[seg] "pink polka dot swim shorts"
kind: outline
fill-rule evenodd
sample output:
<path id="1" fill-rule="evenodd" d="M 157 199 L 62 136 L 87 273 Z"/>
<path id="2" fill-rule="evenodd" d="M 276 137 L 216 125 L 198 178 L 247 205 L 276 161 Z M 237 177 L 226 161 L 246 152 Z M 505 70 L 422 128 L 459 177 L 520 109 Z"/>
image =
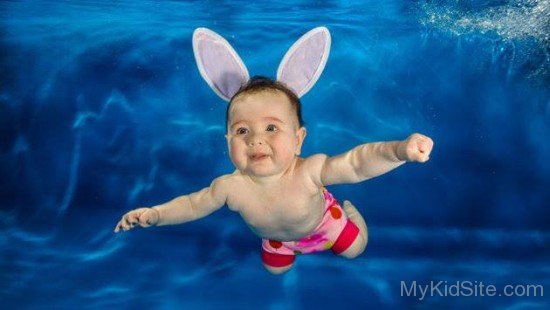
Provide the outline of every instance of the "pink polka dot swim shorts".
<path id="1" fill-rule="evenodd" d="M 296 241 L 282 241 L 262 239 L 262 260 L 264 264 L 273 267 L 284 267 L 293 263 L 296 255 L 312 253 L 331 249 L 335 254 L 339 254 L 345 251 L 353 242 L 356 238 L 359 232 L 358 228 L 347 216 L 337 201 L 327 190 L 323 188 L 323 192 L 325 200 L 325 212 L 322 220 L 312 234 Z"/>

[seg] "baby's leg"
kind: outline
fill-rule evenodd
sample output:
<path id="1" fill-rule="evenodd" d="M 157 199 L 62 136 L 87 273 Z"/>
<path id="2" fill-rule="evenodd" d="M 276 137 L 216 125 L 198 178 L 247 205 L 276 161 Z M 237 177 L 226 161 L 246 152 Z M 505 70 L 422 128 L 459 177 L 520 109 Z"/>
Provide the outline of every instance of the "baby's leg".
<path id="1" fill-rule="evenodd" d="M 368 232 L 366 224 L 363 218 L 357 209 L 350 202 L 346 200 L 343 204 L 343 208 L 348 217 L 359 229 L 359 233 L 356 238 L 350 246 L 343 252 L 339 254 L 344 257 L 352 259 L 358 256 L 363 253 L 366 247 L 368 240 Z"/>

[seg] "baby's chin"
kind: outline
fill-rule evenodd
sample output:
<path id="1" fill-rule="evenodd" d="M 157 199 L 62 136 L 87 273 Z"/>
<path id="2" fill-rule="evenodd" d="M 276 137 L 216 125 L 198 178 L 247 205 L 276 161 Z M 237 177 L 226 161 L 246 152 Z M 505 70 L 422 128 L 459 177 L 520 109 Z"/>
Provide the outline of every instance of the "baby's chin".
<path id="1" fill-rule="evenodd" d="M 268 177 L 282 173 L 282 171 L 278 171 L 281 169 L 275 169 L 275 167 L 265 166 L 251 166 L 253 167 L 248 167 L 239 171 L 243 172 L 241 173 L 254 177 Z"/>
<path id="2" fill-rule="evenodd" d="M 234 161 L 233 163 L 237 170 L 239 170 L 242 174 L 247 175 L 254 177 L 267 177 L 281 174 L 289 168 L 295 158 L 288 160 L 288 163 L 283 164 L 279 162 L 275 163 L 272 158 L 269 157 L 256 160 L 248 160 L 246 163 L 242 162 L 237 165 Z"/>
<path id="3" fill-rule="evenodd" d="M 271 169 L 246 169 L 245 171 L 244 169 L 244 174 L 254 177 L 267 177 L 275 175 L 279 173 L 278 171 L 274 171 Z"/>

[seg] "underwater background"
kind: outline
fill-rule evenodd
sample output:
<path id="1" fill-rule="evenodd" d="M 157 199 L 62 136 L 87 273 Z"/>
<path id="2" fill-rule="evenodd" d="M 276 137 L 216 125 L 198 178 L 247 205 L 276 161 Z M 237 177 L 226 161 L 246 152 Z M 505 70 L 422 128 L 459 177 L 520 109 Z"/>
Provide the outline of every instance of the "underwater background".
<path id="1" fill-rule="evenodd" d="M 339 1 L 0 1 L 0 309 L 110 309 L 114 308 L 193 309 L 214 308 L 255 309 L 296 309 L 347 307 L 352 309 L 411 308 L 448 309 L 548 309 L 550 289 L 550 0 L 487 1 Z M 427 164 L 409 163 L 385 175 L 357 184 L 329 187 L 338 200 L 351 199 L 368 222 L 370 241 L 364 254 L 352 261 L 324 253 L 299 257 L 292 271 L 278 277 L 265 272 L 260 260 L 260 242 L 238 215 L 225 208 L 197 222 L 114 233 L 113 228 L 124 212 L 137 207 L 154 205 L 208 186 L 213 178 L 233 171 L 224 136 L 225 103 L 214 94 L 200 76 L 192 53 L 191 38 L 194 28 L 207 27 L 226 37 L 242 58 L 252 75 L 273 76 L 287 48 L 304 33 L 320 24 L 330 28 L 333 47 L 324 73 L 311 91 L 301 99 L 308 134 L 302 154 L 326 153 L 334 156 L 362 143 L 402 139 L 417 131 L 434 139 L 435 148 Z M 414 280 L 419 286 L 441 281 L 441 287 L 458 283 L 495 285 L 498 296 L 440 296 L 403 295 L 403 285 L 410 288 Z M 546 297 L 520 290 L 513 296 L 504 296 L 504 286 L 542 285 Z"/>

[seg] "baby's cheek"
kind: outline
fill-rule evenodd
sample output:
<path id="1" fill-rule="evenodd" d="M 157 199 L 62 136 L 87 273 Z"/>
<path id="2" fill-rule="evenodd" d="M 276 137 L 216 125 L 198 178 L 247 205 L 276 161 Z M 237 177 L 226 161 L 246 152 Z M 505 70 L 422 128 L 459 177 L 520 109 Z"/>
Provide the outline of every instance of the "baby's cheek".
<path id="1" fill-rule="evenodd" d="M 231 159 L 233 162 L 238 161 L 239 161 L 239 156 L 237 151 L 233 149 L 231 149 L 229 154 Z"/>
<path id="2" fill-rule="evenodd" d="M 229 152 L 230 160 L 231 160 L 233 164 L 237 166 L 242 160 L 243 159 L 239 157 L 239 152 L 240 154 L 238 147 L 232 146 L 229 147 Z"/>
<path id="3" fill-rule="evenodd" d="M 293 144 L 289 143 L 281 143 L 280 147 L 279 148 L 281 157 L 285 159 L 285 161 L 287 160 L 291 160 L 294 158 L 296 151 L 295 147 Z"/>

